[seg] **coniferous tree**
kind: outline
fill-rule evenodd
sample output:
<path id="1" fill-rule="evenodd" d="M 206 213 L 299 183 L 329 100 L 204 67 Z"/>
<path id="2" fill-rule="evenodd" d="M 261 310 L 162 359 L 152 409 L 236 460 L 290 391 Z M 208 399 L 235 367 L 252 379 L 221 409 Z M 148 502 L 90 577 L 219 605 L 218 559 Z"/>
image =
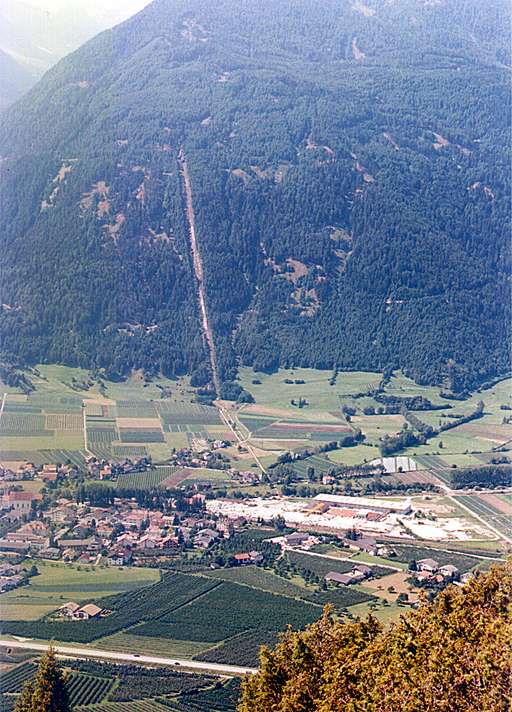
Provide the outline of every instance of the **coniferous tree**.
<path id="1" fill-rule="evenodd" d="M 35 679 L 25 685 L 15 708 L 15 712 L 70 712 L 70 707 L 65 677 L 56 658 L 52 648 L 41 658 Z"/>

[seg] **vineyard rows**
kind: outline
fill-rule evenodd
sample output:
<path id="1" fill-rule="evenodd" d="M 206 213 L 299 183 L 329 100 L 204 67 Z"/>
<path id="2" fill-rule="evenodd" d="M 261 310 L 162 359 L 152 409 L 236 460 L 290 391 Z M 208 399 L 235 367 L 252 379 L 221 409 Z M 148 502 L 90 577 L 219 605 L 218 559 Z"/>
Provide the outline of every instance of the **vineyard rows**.
<path id="1" fill-rule="evenodd" d="M 25 662 L 19 666 L 2 673 L 0 677 L 0 693 L 13 693 L 20 692 L 25 682 L 34 676 L 36 669 L 36 665 L 31 662 Z"/>
<path id="2" fill-rule="evenodd" d="M 93 677 L 88 675 L 76 674 L 72 674 L 69 679 L 67 685 L 70 698 L 70 702 L 72 706 L 79 705 L 88 705 L 100 703 L 105 699 L 112 688 L 114 681 L 107 678 Z"/>

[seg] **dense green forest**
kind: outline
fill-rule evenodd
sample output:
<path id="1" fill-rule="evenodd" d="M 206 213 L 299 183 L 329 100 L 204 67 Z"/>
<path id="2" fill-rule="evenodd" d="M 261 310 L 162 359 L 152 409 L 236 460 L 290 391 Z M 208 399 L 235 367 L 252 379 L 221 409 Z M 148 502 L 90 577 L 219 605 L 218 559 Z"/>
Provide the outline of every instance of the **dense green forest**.
<path id="1" fill-rule="evenodd" d="M 178 155 L 183 148 L 191 178 L 198 242 L 203 264 L 206 302 L 221 380 L 232 380 L 239 362 L 261 371 L 291 365 L 360 370 L 399 367 L 420 382 L 442 382 L 451 390 L 462 390 L 506 371 L 509 363 L 510 85 L 509 4 L 502 0 L 427 3 L 335 0 L 156 0 L 141 13 L 91 41 L 54 67 L 26 97 L 0 116 L 0 235 L 2 254 L 0 337 L 3 359 L 15 363 L 56 362 L 106 368 L 113 376 L 137 367 L 167 374 L 192 373 L 198 386 L 210 380 L 210 359 L 201 325 Z"/>

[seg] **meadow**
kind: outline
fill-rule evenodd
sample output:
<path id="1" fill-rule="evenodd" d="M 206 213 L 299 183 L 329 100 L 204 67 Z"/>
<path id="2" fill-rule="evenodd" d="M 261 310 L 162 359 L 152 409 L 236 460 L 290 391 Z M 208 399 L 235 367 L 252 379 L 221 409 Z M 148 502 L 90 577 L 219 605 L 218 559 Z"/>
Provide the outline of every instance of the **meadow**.
<path id="1" fill-rule="evenodd" d="M 68 601 L 84 602 L 101 598 L 116 593 L 139 589 L 159 581 L 160 573 L 155 569 L 83 566 L 38 560 L 30 560 L 30 565 L 35 564 L 40 574 L 32 578 L 28 586 L 1 594 L 1 616 L 3 621 L 34 621 L 51 612 Z"/>
<path id="2" fill-rule="evenodd" d="M 331 386 L 332 372 L 310 369 L 283 369 L 271 374 L 254 373 L 251 369 L 241 368 L 239 381 L 255 398 L 255 404 L 241 406 L 237 418 L 244 436 L 263 450 L 278 452 L 299 450 L 304 447 L 339 438 L 341 427 L 358 428 L 366 435 L 364 443 L 331 451 L 321 456 L 323 463 L 318 463 L 318 473 L 329 469 L 325 462 L 353 466 L 379 457 L 379 445 L 384 435 L 393 435 L 403 427 L 406 419 L 401 415 L 370 414 L 363 409 L 373 408 L 376 414 L 383 404 L 367 393 L 378 386 L 380 378 L 378 373 L 340 372 Z M 478 420 L 446 430 L 423 445 L 409 448 L 402 453 L 424 459 L 435 457 L 442 458 L 442 467 L 474 465 L 492 457 L 492 450 L 512 439 L 512 425 L 502 424 L 504 411 L 500 408 L 511 403 L 511 378 L 500 382 L 491 388 L 477 392 L 464 401 L 449 401 L 441 397 L 441 389 L 434 386 L 420 386 L 400 372 L 396 372 L 385 386 L 385 395 L 406 398 L 422 396 L 443 409 L 414 413 L 424 422 L 434 427 L 456 421 L 456 416 L 465 416 L 474 411 L 478 402 L 483 399 L 485 405 L 484 416 Z M 355 411 L 348 423 L 344 417 L 343 407 Z M 297 465 L 303 471 L 314 464 L 308 459 Z M 298 402 L 299 398 L 306 400 L 303 408 L 294 407 L 290 401 Z"/>

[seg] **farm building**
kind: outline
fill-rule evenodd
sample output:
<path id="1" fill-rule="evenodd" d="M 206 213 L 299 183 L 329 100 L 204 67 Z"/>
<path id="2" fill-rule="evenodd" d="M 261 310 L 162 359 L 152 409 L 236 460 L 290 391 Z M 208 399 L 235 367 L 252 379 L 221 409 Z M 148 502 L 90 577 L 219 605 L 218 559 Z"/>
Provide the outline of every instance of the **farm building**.
<path id="1" fill-rule="evenodd" d="M 76 611 L 80 610 L 80 605 L 75 602 L 68 602 L 59 608 L 58 611 L 59 615 L 66 617 L 72 617 Z"/>
<path id="2" fill-rule="evenodd" d="M 102 609 L 94 604 L 91 603 L 83 606 L 75 611 L 72 615 L 73 618 L 81 620 L 88 620 L 92 618 L 96 618 L 102 613 Z"/>
<path id="3" fill-rule="evenodd" d="M 440 567 L 439 571 L 443 576 L 452 578 L 458 575 L 459 571 L 457 567 L 453 565 L 449 564 L 447 564 Z"/>
<path id="4" fill-rule="evenodd" d="M 351 572 L 344 574 L 332 571 L 327 573 L 325 577 L 325 582 L 330 582 L 335 584 L 348 585 L 359 583 L 372 575 L 372 571 L 371 568 L 365 565 L 357 565 Z"/>
<path id="5" fill-rule="evenodd" d="M 429 558 L 425 558 L 417 561 L 416 563 L 418 571 L 425 571 L 429 573 L 433 573 L 437 571 L 439 567 L 439 565 L 437 561 L 433 559 Z"/>
<path id="6" fill-rule="evenodd" d="M 310 535 L 308 533 L 300 532 L 294 532 L 285 536 L 285 541 L 287 546 L 291 548 L 300 547 L 306 543 L 310 539 Z"/>

